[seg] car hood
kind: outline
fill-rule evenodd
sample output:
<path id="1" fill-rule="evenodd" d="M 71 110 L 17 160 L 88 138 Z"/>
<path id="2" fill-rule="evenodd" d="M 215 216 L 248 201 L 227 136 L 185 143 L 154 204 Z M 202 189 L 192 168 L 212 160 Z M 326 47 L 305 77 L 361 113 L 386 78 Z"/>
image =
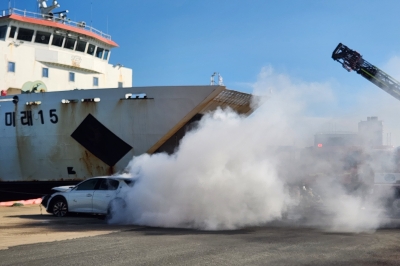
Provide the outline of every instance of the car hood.
<path id="1" fill-rule="evenodd" d="M 61 192 L 65 192 L 70 190 L 75 187 L 73 186 L 58 186 L 60 187 L 55 187 L 51 189 L 57 191 Z"/>

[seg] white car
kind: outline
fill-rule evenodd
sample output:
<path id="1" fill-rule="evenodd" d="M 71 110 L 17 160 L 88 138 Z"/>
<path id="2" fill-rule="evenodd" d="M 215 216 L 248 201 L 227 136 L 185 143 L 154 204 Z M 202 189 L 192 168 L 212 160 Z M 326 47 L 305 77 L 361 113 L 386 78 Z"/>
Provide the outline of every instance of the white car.
<path id="1" fill-rule="evenodd" d="M 122 177 L 95 177 L 83 181 L 75 186 L 64 186 L 52 188 L 55 192 L 52 194 L 44 196 L 41 204 L 45 207 L 47 212 L 59 217 L 66 216 L 69 212 L 80 213 L 105 214 L 111 215 L 111 209 L 115 206 L 124 207 L 125 203 L 122 198 L 121 191 L 124 188 L 132 187 L 134 183 L 133 179 Z"/>

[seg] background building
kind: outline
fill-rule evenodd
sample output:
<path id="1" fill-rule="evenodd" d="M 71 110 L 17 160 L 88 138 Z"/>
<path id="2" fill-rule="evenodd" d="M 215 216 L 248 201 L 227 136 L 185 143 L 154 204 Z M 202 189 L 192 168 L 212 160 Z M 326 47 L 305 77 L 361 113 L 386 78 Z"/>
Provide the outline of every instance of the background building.
<path id="1" fill-rule="evenodd" d="M 361 146 L 372 147 L 379 147 L 383 145 L 383 122 L 379 120 L 378 121 L 378 117 L 367 117 L 367 121 L 362 121 L 358 123 L 358 132 L 360 144 Z"/>
<path id="2" fill-rule="evenodd" d="M 360 147 L 379 148 L 383 148 L 383 122 L 376 117 L 367 117 L 367 121 L 362 121 L 358 123 L 358 133 L 352 132 L 335 132 L 319 133 L 315 134 L 314 139 L 314 148 L 327 148 L 354 147 Z"/>

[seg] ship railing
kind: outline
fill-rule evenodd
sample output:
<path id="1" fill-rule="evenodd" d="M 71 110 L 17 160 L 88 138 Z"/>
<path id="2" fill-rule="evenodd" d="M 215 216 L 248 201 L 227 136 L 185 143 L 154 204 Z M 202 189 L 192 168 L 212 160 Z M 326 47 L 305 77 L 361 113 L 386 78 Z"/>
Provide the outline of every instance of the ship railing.
<path id="1" fill-rule="evenodd" d="M 38 19 L 42 19 L 60 23 L 69 25 L 77 28 L 86 30 L 94 33 L 100 36 L 109 40 L 111 40 L 111 35 L 105 33 L 91 26 L 87 25 L 84 21 L 76 22 L 71 20 L 67 18 L 62 18 L 58 16 L 54 15 L 52 16 L 44 14 L 27 11 L 14 8 L 11 8 L 6 10 L 2 10 L 0 14 L 0 17 L 12 15 L 13 14 L 25 17 L 33 18 Z"/>

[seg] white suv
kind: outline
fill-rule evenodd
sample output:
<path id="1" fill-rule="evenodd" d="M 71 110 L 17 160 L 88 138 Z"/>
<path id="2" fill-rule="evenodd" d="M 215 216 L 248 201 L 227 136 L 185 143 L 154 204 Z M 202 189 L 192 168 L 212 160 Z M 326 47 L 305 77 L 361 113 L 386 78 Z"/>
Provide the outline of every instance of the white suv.
<path id="1" fill-rule="evenodd" d="M 133 179 L 122 177 L 95 177 L 83 181 L 75 186 L 65 186 L 52 188 L 55 192 L 52 194 L 44 196 L 41 204 L 45 207 L 47 212 L 59 217 L 66 216 L 70 212 L 81 213 L 104 214 L 111 215 L 112 208 L 117 207 L 124 207 L 125 203 L 122 198 L 121 191 L 124 188 L 132 187 L 134 183 Z"/>

